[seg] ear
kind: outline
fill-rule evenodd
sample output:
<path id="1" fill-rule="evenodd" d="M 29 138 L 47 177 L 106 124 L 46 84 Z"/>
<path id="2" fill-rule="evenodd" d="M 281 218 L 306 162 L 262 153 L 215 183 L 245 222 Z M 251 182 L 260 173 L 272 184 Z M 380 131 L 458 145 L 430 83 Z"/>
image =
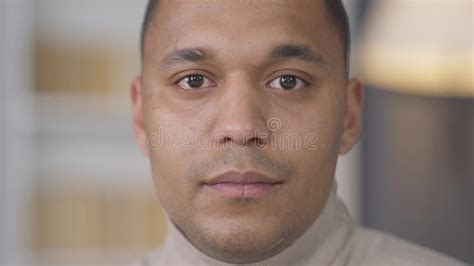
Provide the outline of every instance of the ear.
<path id="1" fill-rule="evenodd" d="M 133 81 L 131 85 L 130 95 L 132 103 L 132 109 L 133 129 L 140 148 L 146 156 L 149 156 L 149 152 L 147 142 L 147 138 L 145 128 L 145 122 L 144 115 L 142 107 L 142 98 L 141 94 L 142 86 L 141 77 L 136 77 Z"/>
<path id="2" fill-rule="evenodd" d="M 346 111 L 343 124 L 343 131 L 341 143 L 339 149 L 339 154 L 345 154 L 350 151 L 359 138 L 361 133 L 362 125 L 363 93 L 363 86 L 359 80 L 354 78 L 348 82 L 346 90 L 347 90 L 346 99 Z"/>

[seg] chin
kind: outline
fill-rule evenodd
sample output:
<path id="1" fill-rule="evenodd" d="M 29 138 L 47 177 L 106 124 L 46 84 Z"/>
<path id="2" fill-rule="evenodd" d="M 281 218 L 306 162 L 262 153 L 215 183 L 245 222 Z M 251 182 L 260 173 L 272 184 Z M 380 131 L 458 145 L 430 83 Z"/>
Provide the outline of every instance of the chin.
<path id="1" fill-rule="evenodd" d="M 211 219 L 209 218 L 197 224 L 201 224 L 194 232 L 199 234 L 196 239 L 200 243 L 194 243 L 201 251 L 221 261 L 229 263 L 249 263 L 262 260 L 277 254 L 291 243 L 289 237 L 294 234 L 288 225 L 275 217 L 275 221 L 269 218 L 257 220 L 253 216 L 246 219 L 243 217 L 234 218 Z"/>

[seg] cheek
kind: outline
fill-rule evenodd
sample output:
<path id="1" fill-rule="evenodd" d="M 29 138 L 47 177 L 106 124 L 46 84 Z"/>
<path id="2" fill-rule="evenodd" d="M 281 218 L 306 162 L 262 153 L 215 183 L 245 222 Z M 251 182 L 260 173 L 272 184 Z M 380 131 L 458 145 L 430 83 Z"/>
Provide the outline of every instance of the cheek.
<path id="1" fill-rule="evenodd" d="M 337 150 L 333 148 L 336 139 L 327 128 L 318 126 L 307 130 L 311 132 L 302 133 L 303 138 L 315 136 L 310 143 L 311 146 L 304 146 L 300 149 L 287 149 L 282 152 L 291 162 L 295 166 L 296 174 L 292 180 L 288 190 L 288 197 L 292 201 L 286 201 L 286 204 L 291 204 L 291 207 L 295 209 L 295 213 L 301 214 L 301 217 L 312 218 L 308 220 L 311 220 L 317 216 L 324 205 L 326 199 L 331 189 L 334 176 L 334 170 L 337 159 Z"/>
<path id="2" fill-rule="evenodd" d="M 334 101 L 334 95 L 330 96 L 326 97 L 322 97 L 318 102 L 314 102 L 299 107 L 291 112 L 281 112 L 277 117 L 281 117 L 280 128 L 276 133 L 277 137 L 275 137 L 278 145 L 284 150 L 288 150 L 288 145 L 285 145 L 290 141 L 294 142 L 298 140 L 300 147 L 290 149 L 299 159 L 304 161 L 321 160 L 328 156 L 334 156 L 338 149 L 338 143 L 341 136 L 342 121 L 341 114 L 341 107 L 339 101 Z"/>
<path id="3" fill-rule="evenodd" d="M 293 191 L 296 198 L 299 195 L 308 195 L 302 201 L 312 199 L 315 204 L 320 201 L 313 198 L 326 194 L 330 189 L 334 174 L 334 170 L 337 160 L 340 135 L 340 118 L 335 104 L 329 103 L 321 103 L 321 104 L 309 106 L 297 113 L 302 114 L 294 117 L 286 117 L 282 122 L 283 126 L 275 138 L 277 143 L 281 147 L 280 156 L 284 156 L 294 165 L 297 170 L 297 177 L 294 181 Z M 288 146 L 289 140 L 288 136 L 294 136 L 292 148 Z M 298 140 L 300 146 L 293 145 Z"/>
<path id="4" fill-rule="evenodd" d="M 168 210 L 174 209 L 174 206 L 180 206 L 180 201 L 184 200 L 188 197 L 192 197 L 190 191 L 192 188 L 192 181 L 187 177 L 186 166 L 194 163 L 192 158 L 197 158 L 192 149 L 193 145 L 191 142 L 194 132 L 192 125 L 182 122 L 177 118 L 162 110 L 151 112 L 147 120 L 147 126 L 148 144 L 150 152 L 150 160 L 155 186 L 162 204 L 169 208 Z"/>

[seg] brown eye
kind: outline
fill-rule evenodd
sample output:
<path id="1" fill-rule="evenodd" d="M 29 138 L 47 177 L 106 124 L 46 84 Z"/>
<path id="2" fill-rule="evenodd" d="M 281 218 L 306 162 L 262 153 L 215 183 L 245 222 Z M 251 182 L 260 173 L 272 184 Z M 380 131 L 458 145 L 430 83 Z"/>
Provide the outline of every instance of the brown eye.
<path id="1" fill-rule="evenodd" d="M 284 89 L 288 90 L 292 89 L 297 85 L 297 81 L 296 77 L 292 76 L 289 76 L 285 75 L 280 78 L 280 86 Z"/>
<path id="2" fill-rule="evenodd" d="M 269 83 L 269 86 L 273 88 L 285 90 L 293 90 L 301 88 L 301 87 L 306 85 L 306 82 L 294 75 L 283 75 L 273 80 Z"/>
<path id="3" fill-rule="evenodd" d="M 210 80 L 204 76 L 199 74 L 193 74 L 187 76 L 183 78 L 178 82 L 178 86 L 183 89 L 187 90 L 191 90 L 205 88 L 212 86 L 214 83 Z"/>

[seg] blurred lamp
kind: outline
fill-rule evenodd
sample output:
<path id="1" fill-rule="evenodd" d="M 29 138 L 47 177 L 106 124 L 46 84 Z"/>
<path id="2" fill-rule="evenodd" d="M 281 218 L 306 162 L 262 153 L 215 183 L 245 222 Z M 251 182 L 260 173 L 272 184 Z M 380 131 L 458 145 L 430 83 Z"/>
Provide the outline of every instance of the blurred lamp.
<path id="1" fill-rule="evenodd" d="M 359 62 L 359 73 L 364 81 L 375 87 L 409 93 L 439 96 L 474 97 L 473 73 L 473 20 L 474 0 L 385 0 L 375 2 L 368 18 L 361 47 Z"/>

